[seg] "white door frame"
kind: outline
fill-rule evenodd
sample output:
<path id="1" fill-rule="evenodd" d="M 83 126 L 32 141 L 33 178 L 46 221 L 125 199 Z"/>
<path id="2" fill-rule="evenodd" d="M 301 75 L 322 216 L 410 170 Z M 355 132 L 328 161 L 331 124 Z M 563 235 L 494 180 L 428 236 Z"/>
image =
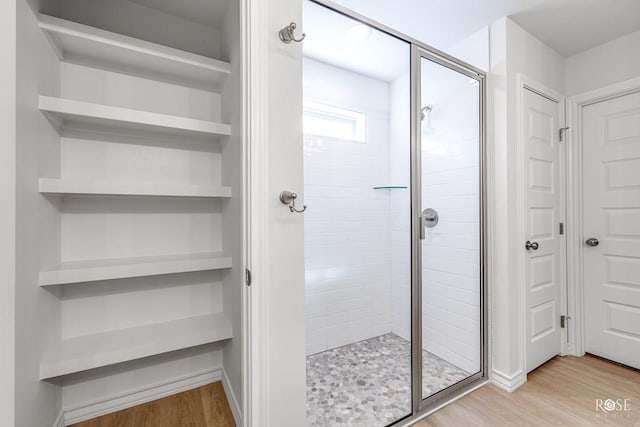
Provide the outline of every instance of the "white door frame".
<path id="1" fill-rule="evenodd" d="M 264 247 L 267 241 L 265 220 L 267 215 L 266 208 L 266 187 L 268 142 L 268 100 L 266 92 L 268 77 L 267 59 L 268 53 L 268 42 L 265 36 L 268 26 L 268 9 L 266 0 L 243 0 L 240 7 L 241 23 L 242 77 L 242 118 L 245 146 L 244 158 L 243 213 L 244 235 L 243 268 L 251 269 L 253 275 L 261 274 L 267 263 Z M 267 426 L 269 402 L 267 385 L 268 377 L 268 344 L 265 339 L 267 335 L 266 291 L 268 284 L 266 280 L 250 290 L 243 285 L 242 309 L 243 363 L 242 421 L 244 426 Z"/>
<path id="2" fill-rule="evenodd" d="M 520 337 L 519 343 L 520 351 L 520 364 L 525 382 L 527 377 L 526 368 L 526 349 L 527 335 L 526 330 L 527 308 L 527 293 L 525 275 L 526 252 L 524 248 L 524 242 L 529 238 L 525 234 L 526 230 L 524 218 L 525 214 L 525 192 L 524 188 L 525 178 L 525 143 L 524 90 L 530 90 L 557 103 L 560 110 L 559 119 L 560 127 L 565 122 L 564 101 L 564 96 L 558 92 L 518 72 L 516 77 L 517 87 L 516 97 L 517 103 L 517 120 L 516 125 L 517 135 L 516 142 L 517 180 L 516 184 L 517 192 L 517 203 L 516 228 L 518 232 L 518 241 L 516 263 L 516 277 L 520 279 L 518 302 L 520 313 L 518 329 Z M 565 161 L 561 150 L 559 159 L 561 182 L 561 187 L 565 188 L 566 195 L 566 170 Z M 567 299 L 567 287 L 565 278 L 565 285 L 561 284 L 561 314 L 565 311 Z M 561 355 L 567 354 L 567 329 L 561 329 Z M 566 262 L 561 262 L 561 277 L 566 277 Z M 565 218 L 566 207 L 562 205 L 560 218 Z"/>
<path id="3" fill-rule="evenodd" d="M 582 123 L 581 119 L 583 108 L 591 104 L 618 97 L 640 91 L 640 77 L 639 77 L 573 96 L 567 99 L 567 124 L 570 128 L 567 141 L 567 178 L 567 220 L 571 226 L 567 228 L 567 251 L 569 316 L 574 320 L 569 322 L 569 343 L 568 354 L 579 356 L 584 355 L 585 329 L 583 271 L 583 254 L 582 187 Z"/>
<path id="4" fill-rule="evenodd" d="M 279 253 L 284 241 L 291 241 L 290 251 L 302 246 L 296 228 L 302 230 L 302 216 L 292 214 L 278 201 L 278 192 L 285 189 L 299 191 L 296 179 L 298 165 L 291 164 L 292 169 L 276 167 L 274 163 L 287 161 L 292 135 L 298 136 L 295 123 L 290 121 L 292 110 L 302 109 L 301 100 L 302 85 L 295 89 L 300 91 L 300 103 L 288 103 L 279 109 L 274 108 L 289 93 L 283 93 L 282 87 L 293 83 L 289 73 L 298 73 L 297 60 L 302 58 L 300 44 L 284 44 L 278 36 L 280 29 L 294 20 L 301 25 L 302 3 L 298 0 L 241 0 L 242 49 L 242 120 L 244 151 L 243 237 L 244 251 L 242 268 L 251 270 L 251 286 L 243 285 L 242 312 L 243 356 L 242 425 L 246 427 L 295 427 L 304 424 L 305 408 L 304 342 L 303 317 L 304 298 L 299 285 L 303 264 L 293 265 L 289 271 L 281 266 L 283 256 Z M 289 348 L 284 344 L 291 337 Z M 300 363 L 291 364 L 291 358 Z M 293 233 L 286 234 L 290 226 Z M 300 166 L 302 156 L 300 144 Z"/>

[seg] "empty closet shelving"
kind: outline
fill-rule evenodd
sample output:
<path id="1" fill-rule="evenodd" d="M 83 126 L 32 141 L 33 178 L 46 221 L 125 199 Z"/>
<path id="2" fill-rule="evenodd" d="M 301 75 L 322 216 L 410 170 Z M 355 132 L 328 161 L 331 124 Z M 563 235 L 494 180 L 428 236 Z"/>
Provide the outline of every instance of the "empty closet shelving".
<path id="1" fill-rule="evenodd" d="M 122 362 L 134 360 L 144 357 L 232 338 L 232 330 L 230 322 L 225 316 L 218 314 L 213 314 L 130 328 L 104 332 L 95 334 L 64 339 L 53 349 L 41 365 L 40 372 L 41 379 L 46 379 L 106 366 Z"/>
<path id="2" fill-rule="evenodd" d="M 226 186 L 179 185 L 163 184 L 159 185 L 152 182 L 133 183 L 123 182 L 104 182 L 68 181 L 57 179 L 41 178 L 39 184 L 39 191 L 44 194 L 69 195 L 73 194 L 78 195 L 103 195 L 126 196 L 147 196 L 186 197 L 209 198 L 226 198 L 231 197 L 231 188 Z"/>
<path id="3" fill-rule="evenodd" d="M 163 131 L 185 136 L 213 137 L 220 135 L 230 135 L 230 126 L 226 124 L 150 112 L 66 99 L 40 96 L 39 102 L 40 110 L 47 114 L 57 126 L 64 128 L 70 125 L 84 123 L 143 130 Z"/>
<path id="4" fill-rule="evenodd" d="M 158 79 L 174 81 L 183 85 L 212 90 L 218 90 L 231 72 L 229 63 L 134 38 L 46 15 L 41 14 L 39 26 L 49 38 L 56 53 L 60 60 L 65 61 L 86 63 L 101 67 L 138 74 Z"/>
<path id="5" fill-rule="evenodd" d="M 236 312 L 240 309 L 238 295 L 224 289 L 240 276 L 232 272 L 233 259 L 240 252 L 234 240 L 240 237 L 239 203 L 230 201 L 238 183 L 241 164 L 240 150 L 228 146 L 240 142 L 232 130 L 231 119 L 238 116 L 239 101 L 230 97 L 240 96 L 237 86 L 231 87 L 233 68 L 231 63 L 60 18 L 40 14 L 38 25 L 50 50 L 43 63 L 58 73 L 41 86 L 36 106 L 58 136 L 59 165 L 40 175 L 37 186 L 45 207 L 53 215 L 51 239 L 61 247 L 46 257 L 39 275 L 39 286 L 50 289 L 61 298 L 62 329 L 60 339 L 43 352 L 40 367 L 40 379 L 59 377 L 212 343 L 230 341 L 238 329 Z M 90 308 L 113 307 L 116 322 L 98 318 L 105 311 Z M 131 292 L 144 303 L 138 308 L 123 303 Z M 193 300 L 193 308 L 168 304 L 173 294 L 181 302 Z M 213 347 L 211 359 L 221 358 L 222 349 Z"/>
<path id="6" fill-rule="evenodd" d="M 91 260 L 61 263 L 49 270 L 40 272 L 40 286 L 49 286 L 76 283 L 85 283 L 97 281 L 146 276 L 232 268 L 232 258 L 224 256 L 220 253 L 197 253 L 186 255 L 151 256 L 103 260 Z"/>

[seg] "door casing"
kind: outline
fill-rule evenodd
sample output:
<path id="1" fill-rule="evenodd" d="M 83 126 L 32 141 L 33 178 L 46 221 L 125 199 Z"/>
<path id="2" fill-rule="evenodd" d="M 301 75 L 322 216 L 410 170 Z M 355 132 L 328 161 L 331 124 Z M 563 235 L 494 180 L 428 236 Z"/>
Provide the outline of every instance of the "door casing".
<path id="1" fill-rule="evenodd" d="M 571 226 L 567 228 L 568 303 L 569 313 L 573 321 L 569 321 L 569 341 L 566 353 L 577 356 L 585 355 L 585 326 L 583 274 L 583 249 L 582 194 L 583 189 L 581 177 L 583 172 L 582 163 L 582 124 L 581 120 L 582 110 L 585 106 L 602 101 L 640 91 L 640 78 L 635 78 L 568 98 L 566 107 L 567 117 L 566 125 L 570 127 L 567 140 L 567 174 L 568 178 L 567 193 L 567 219 Z"/>

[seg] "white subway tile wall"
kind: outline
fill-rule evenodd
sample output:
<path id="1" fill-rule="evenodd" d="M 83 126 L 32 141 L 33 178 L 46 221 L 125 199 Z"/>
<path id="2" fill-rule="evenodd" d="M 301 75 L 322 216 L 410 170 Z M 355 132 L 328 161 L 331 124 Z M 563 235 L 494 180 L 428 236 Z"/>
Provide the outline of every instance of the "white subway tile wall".
<path id="1" fill-rule="evenodd" d="M 410 134 L 409 73 L 389 83 L 373 79 L 307 58 L 304 63 L 305 100 L 366 113 L 366 142 L 362 143 L 309 135 L 304 138 L 305 202 L 310 207 L 305 216 L 306 302 L 307 355 L 392 332 L 409 341 L 411 335 L 410 161 Z M 434 106 L 431 130 L 423 134 L 423 207 L 432 206 L 441 214 L 438 226 L 429 230 L 423 248 L 423 337 L 424 349 L 470 372 L 478 371 L 480 354 L 479 283 L 479 183 L 478 121 L 471 120 L 477 89 L 442 80 L 448 74 L 438 75 L 429 93 Z M 373 190 L 374 186 L 390 185 L 407 186 L 407 189 Z"/>
<path id="2" fill-rule="evenodd" d="M 423 343 L 426 350 L 471 373 L 477 372 L 480 368 L 480 341 L 479 186 L 479 133 L 478 88 L 472 84 L 468 77 L 456 74 L 439 66 L 426 64 L 423 73 L 423 104 L 432 104 L 431 129 L 427 129 L 429 121 L 424 119 L 422 129 L 422 208 L 432 207 L 438 211 L 439 223 L 433 228 L 428 229 L 423 244 Z"/>
<path id="3" fill-rule="evenodd" d="M 310 207 L 305 214 L 306 310 L 307 354 L 311 354 L 392 332 L 391 302 L 391 234 L 389 216 L 389 192 L 384 190 L 373 190 L 374 186 L 388 184 L 389 175 L 389 84 L 310 59 L 305 59 L 304 66 L 305 78 L 310 84 L 304 91 L 305 100 L 359 112 L 366 115 L 365 143 L 308 135 L 304 138 L 305 202 Z"/>
<path id="4" fill-rule="evenodd" d="M 393 332 L 406 340 L 411 340 L 411 199 L 410 184 L 411 180 L 410 165 L 410 101 L 409 97 L 410 83 L 410 77 L 408 72 L 391 83 L 390 141 L 390 155 L 389 159 L 390 179 L 393 183 L 407 186 L 407 190 L 390 190 L 390 199 L 391 249 L 392 263 L 391 271 L 392 283 L 392 302 Z"/>

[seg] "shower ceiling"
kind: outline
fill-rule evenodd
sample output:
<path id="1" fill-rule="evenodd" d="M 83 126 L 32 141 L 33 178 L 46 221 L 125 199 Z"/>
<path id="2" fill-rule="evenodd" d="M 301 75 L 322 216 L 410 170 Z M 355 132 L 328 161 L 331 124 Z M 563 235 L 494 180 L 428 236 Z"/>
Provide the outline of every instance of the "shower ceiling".
<path id="1" fill-rule="evenodd" d="M 304 1 L 304 30 L 307 35 L 303 44 L 304 55 L 313 59 L 384 81 L 392 81 L 409 70 L 408 45 L 392 37 L 378 31 L 372 30 L 368 36 L 364 37 L 364 32 L 359 30 L 363 37 L 355 37 L 353 28 L 357 22 L 309 1 Z"/>

